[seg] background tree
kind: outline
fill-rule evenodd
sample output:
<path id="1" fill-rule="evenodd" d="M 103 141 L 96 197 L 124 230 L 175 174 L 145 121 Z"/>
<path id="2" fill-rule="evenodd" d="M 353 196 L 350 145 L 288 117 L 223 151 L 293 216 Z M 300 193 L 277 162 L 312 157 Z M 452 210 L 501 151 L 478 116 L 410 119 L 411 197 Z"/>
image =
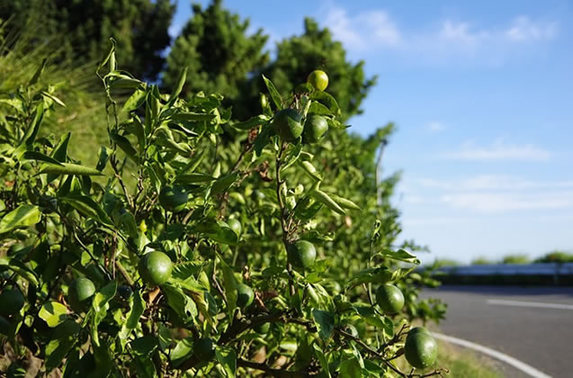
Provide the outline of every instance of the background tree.
<path id="1" fill-rule="evenodd" d="M 167 67 L 163 77 L 163 83 L 168 89 L 176 85 L 179 74 L 185 66 L 188 70 L 187 80 L 183 90 L 183 95 L 199 91 L 213 92 L 217 91 L 225 96 L 227 104 L 243 95 L 246 82 L 253 73 L 261 70 L 269 62 L 269 53 L 262 51 L 269 36 L 264 35 L 262 29 L 251 35 L 248 34 L 249 20 L 243 20 L 237 15 L 223 8 L 221 0 L 215 0 L 205 10 L 198 4 L 193 4 L 193 15 L 177 38 L 167 58 Z"/>
<path id="2" fill-rule="evenodd" d="M 10 20 L 5 33 L 19 34 L 25 29 L 31 30 L 36 37 L 33 41 L 40 45 L 50 38 L 56 39 L 63 48 L 64 56 L 73 58 L 76 64 L 99 61 L 105 54 L 109 38 L 113 37 L 124 52 L 122 67 L 140 77 L 154 79 L 162 68 L 163 60 L 161 53 L 170 43 L 168 30 L 175 8 L 169 0 L 117 0 L 113 1 L 99 0 L 88 1 L 66 0 L 57 0 L 48 2 L 35 0 L 16 0 L 3 3 L 0 7 L 0 20 Z"/>

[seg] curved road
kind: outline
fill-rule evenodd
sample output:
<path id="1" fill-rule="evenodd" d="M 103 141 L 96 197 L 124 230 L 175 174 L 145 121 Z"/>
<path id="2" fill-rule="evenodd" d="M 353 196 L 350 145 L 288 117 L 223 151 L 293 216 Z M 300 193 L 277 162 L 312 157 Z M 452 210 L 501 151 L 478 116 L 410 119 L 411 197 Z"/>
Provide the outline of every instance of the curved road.
<path id="1" fill-rule="evenodd" d="M 518 359 L 552 377 L 573 377 L 573 288 L 536 288 L 473 286 L 444 286 L 438 289 L 424 291 L 423 297 L 442 298 L 448 305 L 447 318 L 438 325 L 442 333 L 483 345 Z M 506 377 L 528 377 L 523 372 L 504 366 L 503 370 Z"/>

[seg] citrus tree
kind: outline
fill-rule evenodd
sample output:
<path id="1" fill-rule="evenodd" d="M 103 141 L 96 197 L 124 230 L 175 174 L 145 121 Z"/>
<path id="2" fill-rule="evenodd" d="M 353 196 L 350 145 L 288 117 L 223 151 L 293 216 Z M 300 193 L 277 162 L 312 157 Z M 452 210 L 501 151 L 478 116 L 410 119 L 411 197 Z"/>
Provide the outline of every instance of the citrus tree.
<path id="1" fill-rule="evenodd" d="M 57 372 L 66 376 L 231 376 L 328 377 L 429 376 L 443 373 L 436 366 L 437 345 L 425 327 L 411 328 L 412 319 L 439 319 L 444 309 L 416 300 L 417 287 L 430 281 L 412 271 L 420 261 L 406 249 L 394 245 L 401 228 L 388 200 L 395 177 L 378 183 L 374 175 L 374 151 L 393 127 L 383 128 L 366 140 L 348 134 L 338 119 L 340 112 L 335 99 L 327 93 L 328 75 L 316 71 L 288 97 L 282 97 L 271 81 L 264 77 L 268 93 L 260 98 L 261 113 L 243 122 L 231 122 L 231 112 L 221 106 L 221 95 L 198 92 L 184 100 L 178 97 L 187 78 L 184 71 L 170 94 L 117 69 L 114 48 L 97 70 L 107 99 L 109 144 L 98 148 L 83 146 L 99 156 L 95 167 L 83 165 L 67 153 L 73 138 L 69 133 L 57 139 L 40 137 L 39 128 L 62 104 L 55 87 L 38 85 L 41 67 L 25 86 L 0 98 L 0 168 L 2 172 L 0 219 L 0 330 L 3 353 L 1 369 L 11 375 Z M 117 95 L 127 91 L 130 95 L 122 102 Z M 417 314 L 421 302 L 428 308 Z"/>

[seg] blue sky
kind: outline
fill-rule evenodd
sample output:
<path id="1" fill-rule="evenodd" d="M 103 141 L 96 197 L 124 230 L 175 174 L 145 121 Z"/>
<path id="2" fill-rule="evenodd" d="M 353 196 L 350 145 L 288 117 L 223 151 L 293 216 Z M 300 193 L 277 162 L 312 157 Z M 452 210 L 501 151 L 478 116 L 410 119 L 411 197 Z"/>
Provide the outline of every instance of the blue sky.
<path id="1" fill-rule="evenodd" d="M 269 51 L 276 41 L 302 32 L 304 16 L 314 17 L 323 26 L 328 26 L 337 40 L 343 42 L 351 61 L 365 60 L 366 74 L 379 76 L 378 84 L 363 103 L 364 114 L 350 120 L 354 131 L 365 135 L 391 120 L 399 128 L 386 149 L 384 170 L 388 174 L 400 170 L 403 174 L 394 203 L 402 211 L 403 237 L 429 246 L 432 253 L 419 256 L 427 263 L 437 257 L 467 262 L 479 256 L 497 259 L 510 253 L 524 253 L 534 257 L 553 249 L 573 250 L 573 2 L 563 1 L 389 1 L 292 1 L 227 0 L 224 6 L 250 19 L 254 29 L 261 27 L 270 35 Z M 191 8 L 188 0 L 179 0 L 177 14 L 171 30 L 175 35 L 190 15 Z"/>

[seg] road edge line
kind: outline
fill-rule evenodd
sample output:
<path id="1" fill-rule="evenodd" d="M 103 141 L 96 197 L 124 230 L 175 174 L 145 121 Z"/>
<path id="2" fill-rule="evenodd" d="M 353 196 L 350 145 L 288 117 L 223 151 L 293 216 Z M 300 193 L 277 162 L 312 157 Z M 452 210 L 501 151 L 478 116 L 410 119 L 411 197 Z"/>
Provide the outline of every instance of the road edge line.
<path id="1" fill-rule="evenodd" d="M 505 300 L 499 299 L 487 299 L 487 303 L 491 305 L 514 306 L 518 307 L 541 308 L 555 309 L 568 310 L 573 310 L 573 305 L 569 304 L 555 303 L 551 303 L 528 301 Z"/>
<path id="2" fill-rule="evenodd" d="M 480 352 L 505 363 L 515 368 L 532 377 L 539 378 L 551 378 L 551 376 L 546 374 L 523 362 L 515 358 L 503 353 L 482 345 L 466 340 L 455 337 L 437 333 L 433 333 L 433 336 L 437 339 L 443 340 L 453 344 L 455 344 Z"/>

